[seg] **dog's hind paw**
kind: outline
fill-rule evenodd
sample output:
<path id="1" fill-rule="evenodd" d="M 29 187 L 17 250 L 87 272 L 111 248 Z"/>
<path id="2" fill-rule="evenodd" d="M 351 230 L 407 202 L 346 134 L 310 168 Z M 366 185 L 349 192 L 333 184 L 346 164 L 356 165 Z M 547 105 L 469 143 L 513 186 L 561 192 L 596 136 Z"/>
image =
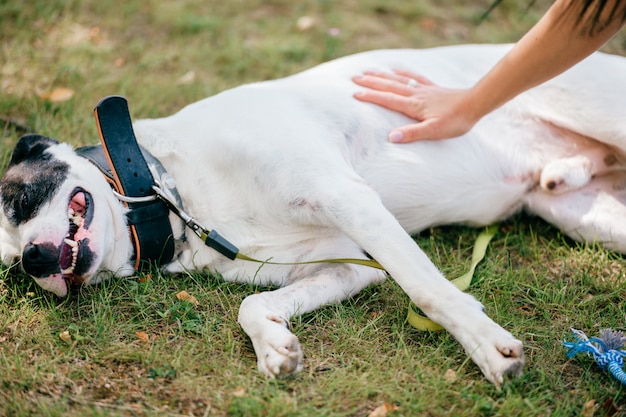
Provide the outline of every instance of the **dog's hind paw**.
<path id="1" fill-rule="evenodd" d="M 303 367 L 303 353 L 298 338 L 294 335 L 275 318 L 267 317 L 272 321 L 280 325 L 274 327 L 264 335 L 264 340 L 255 347 L 258 360 L 258 368 L 261 373 L 271 378 L 278 378 L 287 377 L 301 371 Z"/>
<path id="2" fill-rule="evenodd" d="M 567 192 L 581 187 L 585 185 L 592 179 L 594 167 L 592 161 L 588 160 L 585 156 L 576 156 L 574 157 L 560 159 L 550 162 L 543 168 L 540 179 L 540 185 L 542 189 L 551 193 L 558 194 Z"/>

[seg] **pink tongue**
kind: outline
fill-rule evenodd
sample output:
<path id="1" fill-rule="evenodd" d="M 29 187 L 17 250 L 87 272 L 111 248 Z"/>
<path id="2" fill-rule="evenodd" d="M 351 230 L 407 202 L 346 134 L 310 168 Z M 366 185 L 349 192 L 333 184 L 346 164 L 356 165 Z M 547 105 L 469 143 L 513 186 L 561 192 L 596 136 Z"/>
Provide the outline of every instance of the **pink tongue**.
<path id="1" fill-rule="evenodd" d="M 85 214 L 86 204 L 85 196 L 83 192 L 77 192 L 72 198 L 70 202 L 69 207 L 74 210 L 74 212 L 80 215 L 84 215 Z"/>

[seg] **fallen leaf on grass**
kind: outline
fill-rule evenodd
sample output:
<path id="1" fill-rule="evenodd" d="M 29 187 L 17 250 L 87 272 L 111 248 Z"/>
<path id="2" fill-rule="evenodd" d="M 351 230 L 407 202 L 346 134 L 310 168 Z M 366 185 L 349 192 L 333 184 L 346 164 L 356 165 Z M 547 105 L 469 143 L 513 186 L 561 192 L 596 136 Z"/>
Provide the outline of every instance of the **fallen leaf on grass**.
<path id="1" fill-rule="evenodd" d="M 143 283 L 148 282 L 152 280 L 152 274 L 143 274 L 139 279 L 138 281 L 141 283 Z"/>
<path id="2" fill-rule="evenodd" d="M 150 339 L 150 336 L 145 332 L 141 331 L 137 331 L 135 334 L 138 339 L 142 342 L 144 343 L 148 343 Z"/>
<path id="3" fill-rule="evenodd" d="M 233 392 L 233 396 L 238 397 L 243 397 L 245 394 L 245 388 L 241 386 L 238 386 Z"/>
<path id="4" fill-rule="evenodd" d="M 181 300 L 182 301 L 187 301 L 195 305 L 199 304 L 198 300 L 193 296 L 188 293 L 184 290 L 176 294 L 177 299 Z"/>
<path id="5" fill-rule="evenodd" d="M 619 416 L 624 414 L 617 414 L 621 411 L 626 411 L 626 407 L 622 408 L 623 407 L 618 407 L 618 405 L 610 398 L 603 403 L 601 408 L 603 412 L 605 412 L 606 417 L 607 416 Z"/>
<path id="6" fill-rule="evenodd" d="M 65 330 L 59 334 L 59 338 L 63 341 L 66 342 L 70 342 L 71 340 L 71 336 L 68 330 Z"/>
<path id="7" fill-rule="evenodd" d="M 581 413 L 581 416 L 586 417 L 592 417 L 595 412 L 596 407 L 595 406 L 595 400 L 592 399 L 584 403 Z"/>
<path id="8" fill-rule="evenodd" d="M 79 327 L 75 324 L 69 324 L 66 330 L 59 333 L 59 338 L 63 341 L 67 343 L 73 341 L 77 342 L 81 342 L 85 340 L 85 337 L 81 335 Z"/>
<path id="9" fill-rule="evenodd" d="M 74 90 L 64 87 L 56 87 L 52 91 L 40 93 L 39 96 L 42 99 L 53 103 L 57 103 L 66 101 L 72 98 L 74 94 Z"/>
<path id="10" fill-rule="evenodd" d="M 457 378 L 457 372 L 451 369 L 449 369 L 445 372 L 444 377 L 444 379 L 448 382 L 450 383 L 455 382 Z"/>
<path id="11" fill-rule="evenodd" d="M 392 411 L 396 411 L 399 407 L 395 405 L 384 403 L 376 408 L 371 412 L 368 415 L 368 417 L 386 417 L 389 412 Z"/>
<path id="12" fill-rule="evenodd" d="M 297 29 L 300 31 L 306 31 L 314 27 L 316 23 L 315 19 L 313 17 L 309 16 L 302 16 L 297 20 L 296 25 Z"/>
<path id="13" fill-rule="evenodd" d="M 426 31 L 431 32 L 433 32 L 438 26 L 437 22 L 435 19 L 429 18 L 421 18 L 418 23 L 420 27 Z"/>
<path id="14" fill-rule="evenodd" d="M 177 81 L 177 84 L 184 85 L 192 83 L 195 80 L 196 76 L 195 71 L 192 70 L 179 77 Z"/>

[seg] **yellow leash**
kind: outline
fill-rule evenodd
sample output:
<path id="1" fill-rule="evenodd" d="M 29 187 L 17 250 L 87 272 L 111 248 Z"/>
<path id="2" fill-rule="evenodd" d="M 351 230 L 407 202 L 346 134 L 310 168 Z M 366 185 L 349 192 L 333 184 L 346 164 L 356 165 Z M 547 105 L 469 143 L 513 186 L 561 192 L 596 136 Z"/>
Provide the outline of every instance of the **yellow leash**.
<path id="1" fill-rule="evenodd" d="M 210 230 L 205 228 L 186 212 L 162 190 L 160 184 L 156 183 L 152 188 L 156 193 L 155 198 L 159 198 L 164 201 L 170 210 L 183 220 L 188 227 L 206 244 L 232 260 L 237 259 L 271 265 L 302 265 L 326 263 L 345 263 L 361 265 L 378 269 L 385 270 L 376 260 L 370 259 L 346 258 L 336 258 L 298 262 L 274 262 L 270 260 L 259 260 L 238 252 L 240 250 L 214 230 Z M 467 273 L 451 282 L 464 292 L 470 286 L 476 266 L 484 258 L 488 244 L 498 230 L 498 225 L 493 225 L 486 228 L 477 238 L 473 251 L 471 268 Z M 412 302 L 409 306 L 407 320 L 415 328 L 421 330 L 435 331 L 442 330 L 441 326 L 419 313 L 417 308 Z"/>
<path id="2" fill-rule="evenodd" d="M 317 260 L 310 261 L 294 262 L 274 262 L 269 260 L 265 261 L 253 258 L 241 253 L 236 253 L 236 259 L 244 260 L 258 263 L 274 265 L 301 265 L 325 263 L 345 263 L 361 265 L 383 270 L 385 269 L 377 261 L 370 259 L 346 258 L 337 258 Z"/>
<path id="3" fill-rule="evenodd" d="M 468 272 L 461 276 L 451 281 L 460 290 L 465 291 L 469 288 L 477 265 L 483 260 L 486 253 L 487 246 L 498 230 L 498 225 L 491 225 L 481 232 L 477 238 L 473 249 L 471 266 Z M 415 304 L 411 302 L 408 308 L 407 320 L 411 326 L 419 330 L 426 331 L 439 331 L 444 328 L 421 313 Z"/>
<path id="4" fill-rule="evenodd" d="M 498 225 L 491 225 L 481 232 L 477 238 L 473 249 L 472 258 L 472 262 L 469 270 L 463 275 L 451 281 L 460 290 L 465 291 L 469 288 L 477 265 L 484 259 L 488 245 L 498 230 Z M 323 263 L 345 263 L 356 264 L 384 270 L 384 268 L 376 260 L 349 258 L 337 258 L 309 261 L 285 263 L 259 260 L 237 252 L 236 258 L 243 260 L 266 264 L 277 265 L 301 265 Z M 417 306 L 411 302 L 408 307 L 407 320 L 410 325 L 418 330 L 427 331 L 439 331 L 444 328 L 428 318 L 420 312 Z"/>

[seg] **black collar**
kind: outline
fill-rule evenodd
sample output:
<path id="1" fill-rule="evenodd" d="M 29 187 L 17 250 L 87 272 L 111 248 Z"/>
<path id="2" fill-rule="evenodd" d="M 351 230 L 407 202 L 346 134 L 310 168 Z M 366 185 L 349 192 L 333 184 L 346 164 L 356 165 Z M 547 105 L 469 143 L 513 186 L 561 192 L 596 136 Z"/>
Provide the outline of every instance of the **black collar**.
<path id="1" fill-rule="evenodd" d="M 138 145 L 132 127 L 126 99 L 118 96 L 111 96 L 100 101 L 94 110 L 102 146 L 88 146 L 77 149 L 77 153 L 94 163 L 101 171 L 116 193 L 121 194 L 120 200 L 130 209 L 127 215 L 130 235 L 135 249 L 135 269 L 140 270 L 147 263 L 155 263 L 160 266 L 171 261 L 175 253 L 175 241 L 170 223 L 168 206 L 158 198 L 141 198 L 154 196 L 153 187 L 156 175 L 162 180 L 164 175 L 168 175 L 158 160 Z M 180 197 L 173 187 L 170 191 L 180 204 Z M 132 197 L 127 200 L 122 197 Z"/>

